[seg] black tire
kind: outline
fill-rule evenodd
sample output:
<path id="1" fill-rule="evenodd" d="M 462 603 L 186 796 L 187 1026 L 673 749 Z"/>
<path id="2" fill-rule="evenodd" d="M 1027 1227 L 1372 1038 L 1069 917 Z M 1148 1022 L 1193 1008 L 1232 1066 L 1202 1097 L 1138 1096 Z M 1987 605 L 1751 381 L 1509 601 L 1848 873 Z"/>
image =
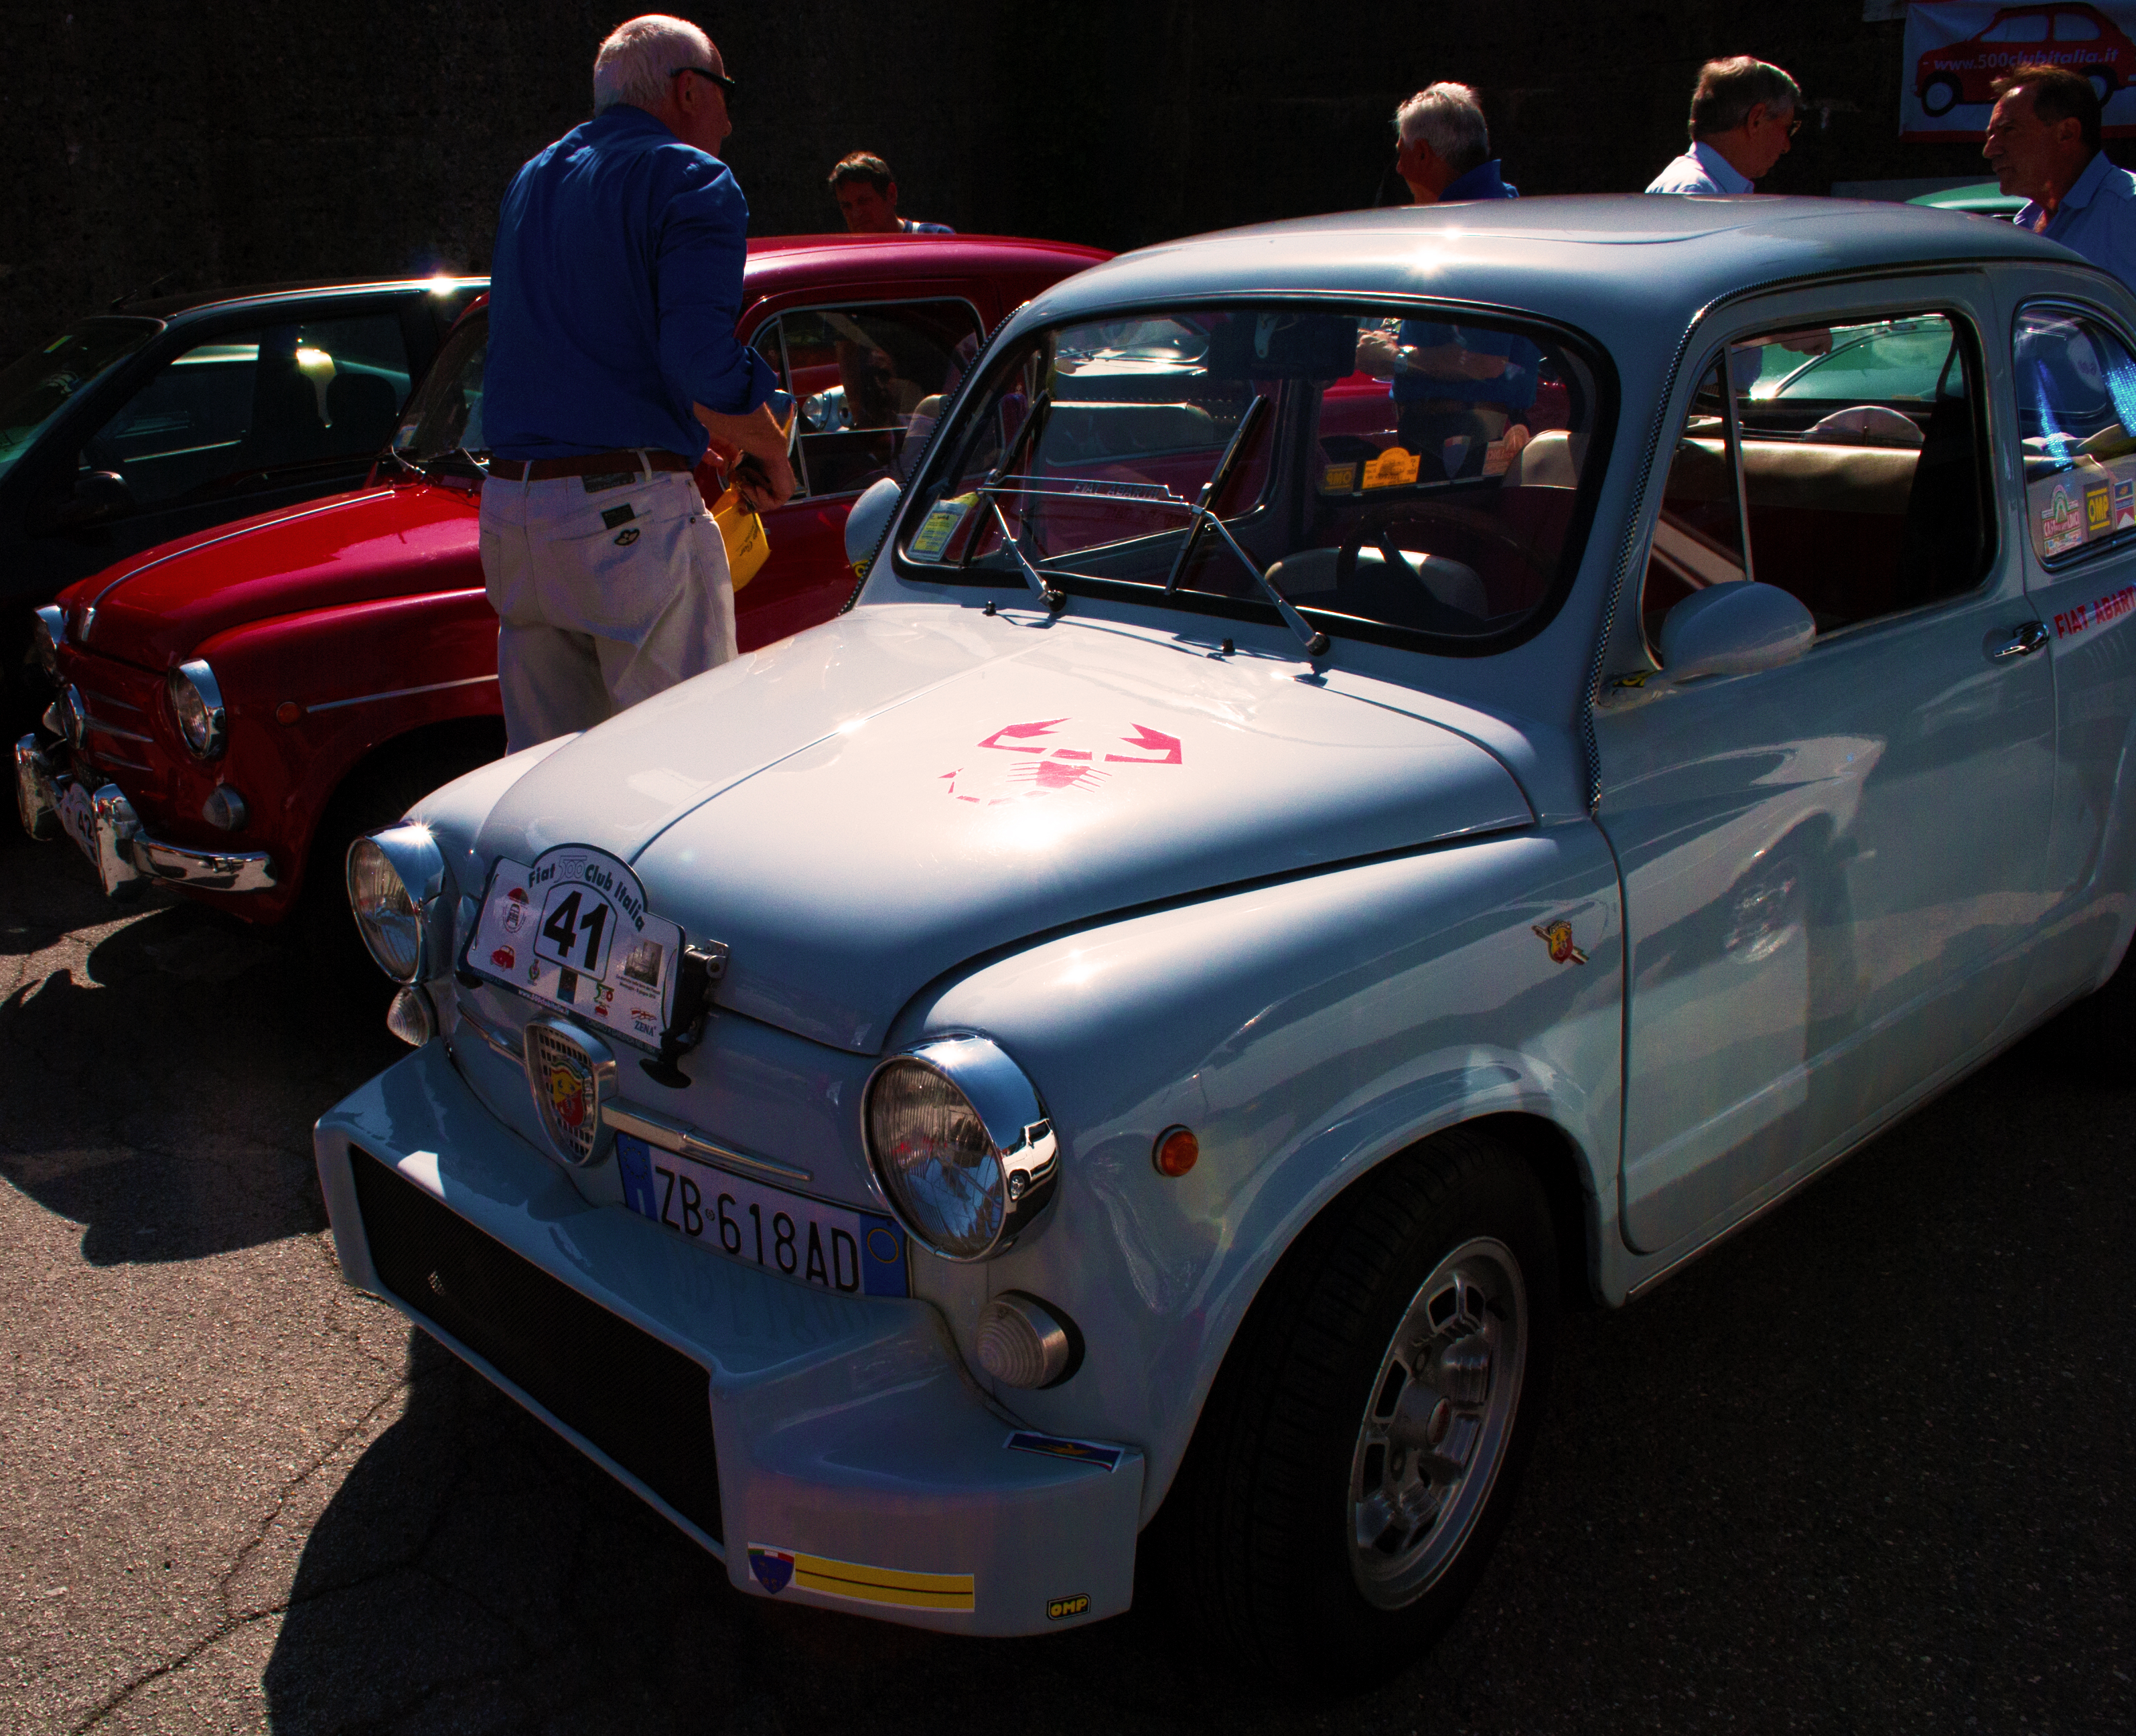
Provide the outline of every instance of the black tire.
<path id="1" fill-rule="evenodd" d="M 345 989 L 384 1005 L 392 989 L 365 947 L 347 902 L 344 869 L 347 850 L 359 836 L 394 822 L 430 792 L 502 754 L 501 726 L 493 742 L 483 730 L 390 748 L 356 769 L 332 798 L 314 835 L 304 880 L 292 918 L 295 935 L 316 970 Z"/>
<path id="2" fill-rule="evenodd" d="M 1359 1693 L 1415 1660 L 1449 1624 L 1476 1582 L 1510 1508 L 1543 1406 L 1558 1312 L 1556 1244 L 1548 1201 L 1532 1169 L 1485 1133 L 1457 1128 L 1392 1159 L 1331 1206 L 1299 1239 L 1255 1305 L 1214 1389 L 1167 1515 L 1176 1596 L 1239 1664 L 1289 1687 Z M 1487 1336 L 1449 1317 L 1454 1337 L 1425 1355 L 1390 1407 L 1397 1354 L 1430 1305 L 1420 1287 L 1444 1272 L 1449 1258 L 1486 1244 L 1511 1255 L 1522 1296 L 1518 1341 L 1506 1335 L 1485 1357 L 1479 1414 L 1501 1404 L 1503 1380 L 1511 1399 L 1488 1462 L 1482 1445 L 1469 1452 L 1467 1472 L 1488 1477 L 1461 1508 L 1461 1483 L 1408 1544 L 1426 1577 L 1412 1586 L 1379 1577 L 1378 1544 L 1359 1541 L 1383 1511 L 1358 1491 L 1374 1486 L 1368 1412 L 1409 1418 L 1412 1393 L 1430 1400 L 1459 1380 L 1426 1372 Z M 1415 1466 L 1444 1464 L 1439 1446 L 1461 1438 L 1460 1413 L 1447 1435 L 1444 1401 L 1430 1414 L 1432 1449 L 1415 1448 Z M 1382 1447 L 1381 1471 L 1405 1453 Z M 1449 1552 L 1430 1569 L 1433 1547 Z"/>
<path id="3" fill-rule="evenodd" d="M 1956 81 L 1947 76 L 1938 76 L 1929 82 L 1922 90 L 1920 99 L 1924 112 L 1932 117 L 1939 117 L 1949 112 L 1959 100 L 1961 92 Z"/>
<path id="4" fill-rule="evenodd" d="M 2085 69 L 2083 75 L 2090 85 L 2096 98 L 2103 106 L 2114 94 L 2116 88 L 2115 80 L 2110 70 L 2095 66 Z"/>

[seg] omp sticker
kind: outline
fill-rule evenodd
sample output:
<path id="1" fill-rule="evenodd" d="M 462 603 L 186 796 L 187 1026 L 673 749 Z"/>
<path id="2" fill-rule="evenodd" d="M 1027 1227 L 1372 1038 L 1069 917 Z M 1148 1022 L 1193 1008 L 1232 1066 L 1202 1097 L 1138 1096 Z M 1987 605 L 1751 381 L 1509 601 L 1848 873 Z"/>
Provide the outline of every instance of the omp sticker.
<path id="1" fill-rule="evenodd" d="M 2070 637 L 2109 623 L 2136 609 L 2136 586 L 2129 586 L 2055 614 L 2053 623 L 2056 638 Z"/>
<path id="2" fill-rule="evenodd" d="M 1050 1599 L 1046 1606 L 1046 1617 L 1051 1621 L 1063 1620 L 1087 1612 L 1092 1601 L 1089 1594 L 1077 1594 L 1072 1596 Z"/>
<path id="3" fill-rule="evenodd" d="M 1007 1449 L 1100 1466 L 1109 1472 L 1115 1470 L 1124 1455 L 1124 1448 L 1107 1443 L 1048 1435 L 1029 1431 L 1016 1431 L 1009 1434 L 1004 1444 Z"/>
<path id="4" fill-rule="evenodd" d="M 1356 488 L 1358 467 L 1355 461 L 1328 465 L 1324 469 L 1322 487 L 1323 492 L 1347 493 Z"/>
<path id="5" fill-rule="evenodd" d="M 1421 459 L 1398 445 L 1388 447 L 1365 465 L 1362 486 L 1366 490 L 1415 483 L 1418 479 Z"/>
<path id="6" fill-rule="evenodd" d="M 935 562 L 939 561 L 959 527 L 970 512 L 977 496 L 965 495 L 939 502 L 926 516 L 908 544 L 908 553 L 913 560 Z"/>
<path id="7" fill-rule="evenodd" d="M 953 799 L 980 806 L 994 806 L 1025 798 L 1072 792 L 1090 793 L 1102 788 L 1115 775 L 1111 768 L 1129 766 L 1178 766 L 1183 764 L 1182 739 L 1129 720 L 1091 724 L 1069 716 L 1003 725 L 973 744 L 973 758 L 937 777 Z"/>
<path id="8" fill-rule="evenodd" d="M 969 1574 L 920 1573 L 843 1561 L 752 1543 L 747 1546 L 751 1574 L 773 1596 L 788 1587 L 837 1598 L 905 1608 L 971 1612 L 975 1606 L 975 1575 Z"/>
<path id="9" fill-rule="evenodd" d="M 2046 503 L 2041 509 L 2039 515 L 2043 553 L 2050 557 L 2081 545 L 2085 539 L 2084 522 L 2066 484 L 2056 482 Z"/>
<path id="10" fill-rule="evenodd" d="M 2086 488 L 2085 493 L 2085 519 L 2087 536 L 2095 536 L 2109 533 L 2111 527 L 2111 486 L 2104 482 Z"/>

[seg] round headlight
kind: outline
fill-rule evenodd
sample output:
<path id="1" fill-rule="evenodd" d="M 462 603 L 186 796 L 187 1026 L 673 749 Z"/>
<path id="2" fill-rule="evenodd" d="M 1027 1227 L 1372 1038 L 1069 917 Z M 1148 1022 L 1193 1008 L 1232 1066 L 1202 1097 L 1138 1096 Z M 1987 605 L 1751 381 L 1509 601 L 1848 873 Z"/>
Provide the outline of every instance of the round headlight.
<path id="1" fill-rule="evenodd" d="M 1057 1171 L 1057 1144 L 1050 1123 L 1031 1084 L 1000 1050 L 983 1037 L 958 1037 L 931 1042 L 886 1062 L 871 1076 L 866 1095 L 865 1130 L 871 1162 L 901 1219 L 920 1242 L 946 1259 L 979 1260 L 1004 1250 L 1040 1211 L 1051 1195 Z"/>
<path id="2" fill-rule="evenodd" d="M 179 731 L 189 750 L 200 759 L 213 759 L 223 750 L 226 714 L 218 684 L 208 663 L 197 659 L 175 667 L 167 679 L 167 691 Z"/>
<path id="3" fill-rule="evenodd" d="M 390 859 L 374 838 L 359 838 L 351 848 L 346 870 L 350 904 L 366 945 L 381 968 L 396 982 L 410 984 L 416 980 L 421 965 L 423 916 L 415 900 Z"/>

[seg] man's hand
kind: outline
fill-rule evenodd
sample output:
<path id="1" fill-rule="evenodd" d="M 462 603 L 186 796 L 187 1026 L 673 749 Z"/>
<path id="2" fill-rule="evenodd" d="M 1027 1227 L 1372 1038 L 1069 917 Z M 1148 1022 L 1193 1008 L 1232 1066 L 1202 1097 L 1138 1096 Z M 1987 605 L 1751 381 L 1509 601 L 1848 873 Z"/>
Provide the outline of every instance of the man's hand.
<path id="1" fill-rule="evenodd" d="M 735 449 L 740 455 L 731 473 L 744 499 L 757 512 L 783 506 L 794 495 L 795 482 L 787 454 L 788 442 L 767 405 L 747 415 L 730 415 L 696 405 L 693 411 L 716 444 Z"/>
<path id="2" fill-rule="evenodd" d="M 1360 334 L 1356 350 L 1355 366 L 1357 371 L 1378 379 L 1391 379 L 1400 367 L 1396 333 L 1382 327 L 1366 330 Z"/>

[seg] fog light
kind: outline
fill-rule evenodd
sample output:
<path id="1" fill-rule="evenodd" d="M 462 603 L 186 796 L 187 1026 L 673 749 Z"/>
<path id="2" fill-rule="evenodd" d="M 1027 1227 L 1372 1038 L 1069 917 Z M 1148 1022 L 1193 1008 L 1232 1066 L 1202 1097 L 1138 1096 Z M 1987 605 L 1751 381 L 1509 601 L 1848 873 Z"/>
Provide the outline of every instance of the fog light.
<path id="1" fill-rule="evenodd" d="M 394 997 L 388 1011 L 386 1022 L 389 1031 L 412 1047 L 420 1048 L 428 1042 L 435 1032 L 435 1018 L 428 995 L 420 986 L 403 986 Z"/>
<path id="2" fill-rule="evenodd" d="M 234 832 L 244 827 L 248 817 L 247 806 L 240 793 L 229 785 L 218 785 L 204 802 L 201 811 L 203 819 L 221 829 Z"/>
<path id="3" fill-rule="evenodd" d="M 1007 1292 L 989 1302 L 979 1316 L 976 1347 L 978 1360 L 985 1373 L 1004 1385 L 1025 1389 L 1043 1388 L 1059 1384 L 1074 1372 L 1080 1360 L 1080 1336 L 1068 1320 L 1034 1297 L 1019 1292 Z"/>

